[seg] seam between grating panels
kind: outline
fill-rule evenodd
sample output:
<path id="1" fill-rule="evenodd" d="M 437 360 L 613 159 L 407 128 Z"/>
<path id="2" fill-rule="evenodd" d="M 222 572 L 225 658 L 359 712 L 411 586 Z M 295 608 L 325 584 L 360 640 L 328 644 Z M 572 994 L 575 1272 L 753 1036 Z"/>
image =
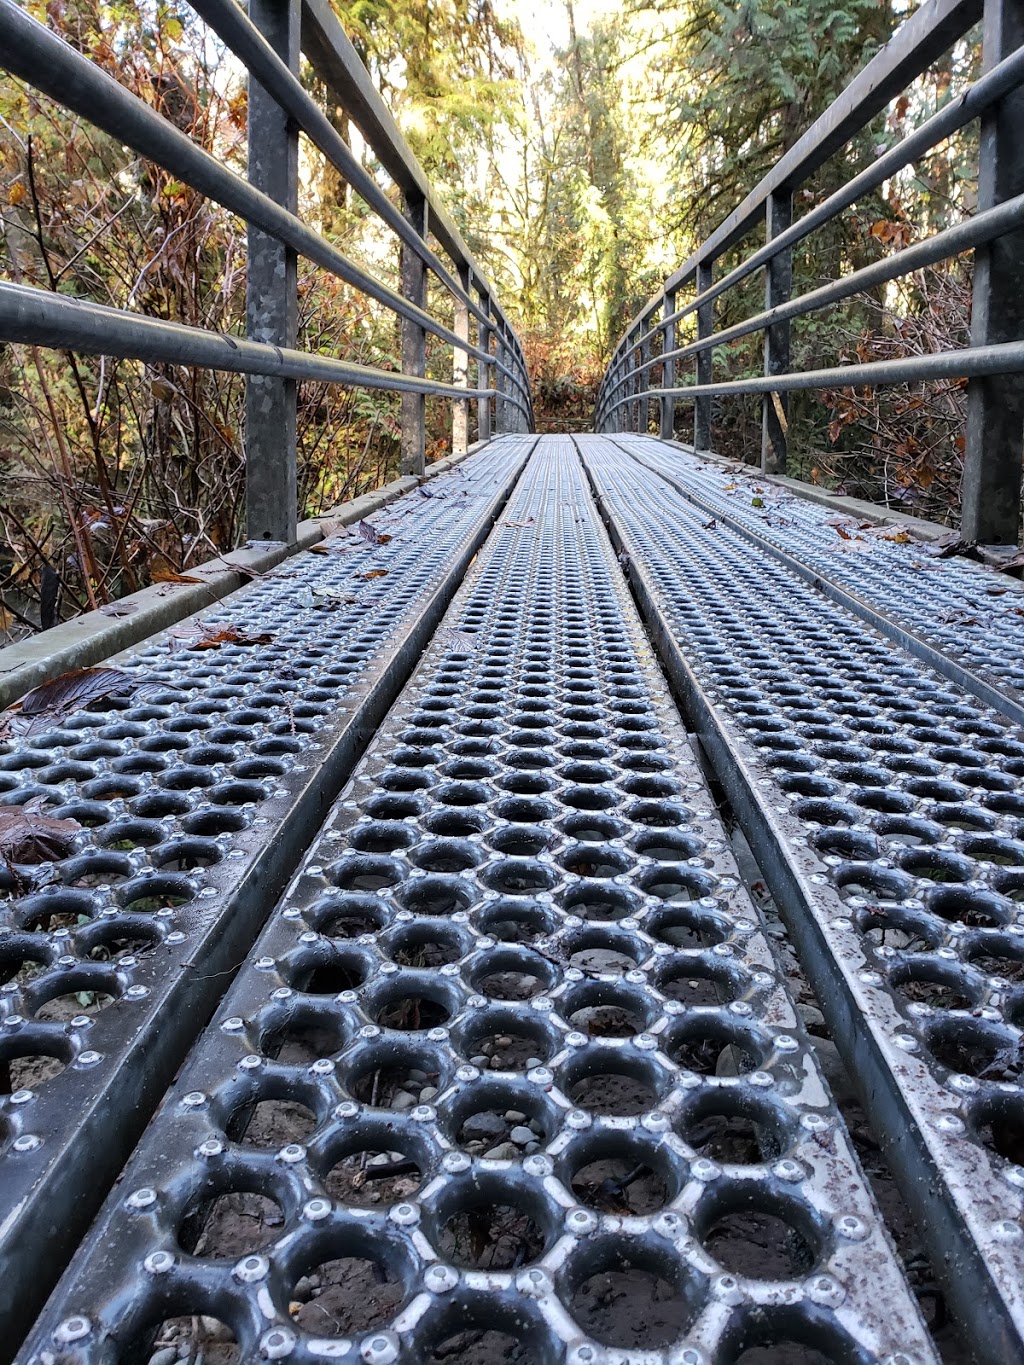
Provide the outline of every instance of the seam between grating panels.
<path id="1" fill-rule="evenodd" d="M 0 1303 L 0 1330 L 8 1341 L 25 1329 L 159 1099 L 377 724 L 405 680 L 504 501 L 534 442 L 510 440 L 397 504 L 375 525 L 390 528 L 391 542 L 373 546 L 357 534 L 330 539 L 323 553 L 299 555 L 202 617 L 213 632 L 231 625 L 272 638 L 250 647 L 227 643 L 214 650 L 173 630 L 112 661 L 140 682 L 136 694 L 47 723 L 0 746 L 0 802 L 8 806 L 43 800 L 47 814 L 82 824 L 64 858 L 0 866 L 0 1066 L 6 1092 L 0 1099 L 0 1262 L 6 1291 Z"/>
<path id="2" fill-rule="evenodd" d="M 508 1359 L 538 1365 L 631 1362 L 726 1365 L 750 1344 L 793 1338 L 857 1362 L 934 1362 L 926 1331 L 735 864 L 569 441 L 543 439 L 413 677 L 376 737 L 61 1282 L 20 1359 L 37 1365 L 115 1362 L 148 1329 L 177 1314 L 216 1314 L 235 1332 L 243 1358 L 422 1364 L 453 1331 L 497 1329 L 515 1336 Z M 648 1350 L 602 1345 L 602 1317 L 584 1291 L 593 1275 L 626 1267 L 656 1273 L 671 1286 L 675 1317 Z M 783 1270 L 737 1271 L 715 1239 L 716 1223 L 739 1209 L 781 1218 L 803 1250 Z M 274 1197 L 281 1220 L 246 1246 L 188 1239 L 189 1209 L 229 1189 Z M 608 1211 L 602 1191 L 579 1179 L 596 1159 L 649 1168 L 643 1203 Z M 498 1239 L 489 1265 L 459 1222 L 499 1207 L 528 1223 L 524 1260 Z M 309 1288 L 345 1286 L 355 1256 L 375 1260 L 384 1284 L 364 1279 L 366 1303 L 332 1309 Z M 417 1174 L 375 1206 L 362 1172 L 413 1162 Z M 260 1127 L 257 1107 L 268 1102 L 307 1108 L 292 1129 Z M 714 1120 L 746 1120 L 754 1146 L 733 1146 Z M 376 1298 L 384 1308 L 351 1327 Z"/>
<path id="3" fill-rule="evenodd" d="M 843 541 L 820 506 L 803 502 L 794 494 L 770 489 L 749 476 L 725 474 L 691 456 L 669 460 L 654 440 L 616 438 L 616 444 L 643 466 L 664 479 L 683 496 L 773 556 L 922 661 L 1018 724 L 1024 723 L 1024 598 L 1017 583 L 962 561 L 930 558 L 920 544 L 864 537 L 854 528 Z M 757 510 L 725 495 L 730 484 L 753 494 L 765 508 Z M 977 600 L 993 592 L 1017 604 L 999 608 Z M 831 522 L 853 525 L 853 518 L 832 515 Z M 1002 636 L 992 634 L 997 621 L 1003 628 Z M 884 606 L 877 606 L 871 596 L 881 596 Z"/>
<path id="4" fill-rule="evenodd" d="M 1017 904 L 1024 890 L 1024 735 L 1001 716 L 983 708 L 808 589 L 801 579 L 730 531 L 709 530 L 687 502 L 668 490 L 662 503 L 639 505 L 637 464 L 600 437 L 579 441 L 588 472 L 670 675 L 683 696 L 772 888 L 833 1032 L 909 1204 L 922 1219 L 948 1299 L 983 1361 L 1003 1362 L 1020 1354 L 1024 1260 L 1021 1037 L 1024 924 Z"/>

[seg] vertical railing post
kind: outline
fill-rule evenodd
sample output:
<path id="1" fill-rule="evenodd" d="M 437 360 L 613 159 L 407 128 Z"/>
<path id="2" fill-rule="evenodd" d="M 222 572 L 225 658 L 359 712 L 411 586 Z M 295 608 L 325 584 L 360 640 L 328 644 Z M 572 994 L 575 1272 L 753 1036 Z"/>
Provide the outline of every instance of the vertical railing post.
<path id="1" fill-rule="evenodd" d="M 640 329 L 640 343 L 638 385 L 640 396 L 638 405 L 637 424 L 638 432 L 643 435 L 648 434 L 650 401 L 647 396 L 650 385 L 650 369 L 646 367 L 651 357 L 651 344 L 652 332 L 649 322 L 644 321 Z"/>
<path id="2" fill-rule="evenodd" d="M 494 386 L 496 390 L 495 409 L 495 429 L 497 434 L 504 434 L 507 430 L 507 409 L 505 401 L 506 376 L 500 367 L 506 364 L 504 337 L 500 320 L 492 313 L 495 320 L 495 345 Z"/>
<path id="3" fill-rule="evenodd" d="M 663 295 L 662 318 L 662 356 L 668 356 L 675 348 L 675 322 L 669 320 L 676 309 L 676 295 L 674 291 L 668 291 Z M 664 394 L 660 401 L 660 412 L 659 433 L 662 440 L 671 440 L 674 435 L 675 413 L 675 398 Z M 675 363 L 673 358 L 667 358 L 662 360 L 662 389 L 673 389 L 675 385 Z"/>
<path id="4" fill-rule="evenodd" d="M 985 544 L 1016 544 L 1019 532 L 1022 467 L 1024 460 L 1024 373 L 970 379 L 968 387 L 966 441 L 962 494 L 962 537 Z M 1018 340 L 1024 335 L 1024 230 L 1016 230 L 975 249 L 970 344 L 978 346 Z M 1024 88 L 1017 87 L 981 115 L 978 213 L 1024 192 Z M 986 71 L 1024 44 L 1024 3 L 1020 0 L 984 0 L 983 64 Z"/>
<path id="5" fill-rule="evenodd" d="M 401 398 L 401 437 L 400 474 L 423 475 L 425 467 L 426 418 L 425 395 L 417 393 L 402 393 Z M 400 284 L 403 297 L 420 308 L 427 308 L 427 267 L 422 258 L 403 242 L 400 255 Z M 401 366 L 403 375 L 422 377 L 425 373 L 426 355 L 426 331 L 421 324 L 402 318 L 401 323 Z M 404 198 L 404 213 L 409 223 L 421 238 L 426 238 L 428 223 L 427 204 L 422 196 L 407 193 Z"/>
<path id="6" fill-rule="evenodd" d="M 454 454 L 461 454 L 468 450 L 469 440 L 469 399 L 454 401 L 452 411 L 452 450 Z M 456 297 L 454 301 L 454 331 L 459 338 L 469 342 L 470 332 L 470 314 L 468 304 Z M 469 358 L 466 351 L 453 348 L 453 382 L 456 387 L 469 388 Z M 460 264 L 458 273 L 460 282 L 468 297 L 471 284 L 471 274 L 468 266 Z"/>
<path id="7" fill-rule="evenodd" d="M 788 427 L 788 395 L 771 392 L 764 396 L 762 415 L 762 436 L 761 469 L 765 474 L 782 474 L 786 472 Z M 778 253 L 766 266 L 765 299 L 766 308 L 770 309 L 790 301 L 792 289 L 792 247 L 787 247 Z M 788 320 L 767 327 L 764 339 L 764 372 L 766 376 L 782 374 L 789 370 L 791 350 L 790 324 Z M 780 190 L 769 194 L 766 207 L 766 242 L 788 229 L 792 222 L 793 202 L 792 191 Z"/>
<path id="8" fill-rule="evenodd" d="M 709 394 L 695 398 L 694 423 L 694 448 L 698 450 L 711 450 L 711 429 L 712 399 Z M 699 305 L 697 312 L 697 338 L 703 339 L 712 335 L 714 328 L 714 308 L 713 301 Z M 696 384 L 711 384 L 713 374 L 713 356 L 711 348 L 698 353 L 696 360 Z M 714 261 L 709 259 L 698 264 L 696 276 L 696 290 L 698 296 L 710 288 L 713 282 Z"/>
<path id="9" fill-rule="evenodd" d="M 628 430 L 636 433 L 639 429 L 639 420 L 637 396 L 639 383 L 638 362 L 639 327 L 630 339 L 629 366 L 629 386 L 628 391 L 631 399 L 628 409 Z"/>
<path id="10" fill-rule="evenodd" d="M 261 376 L 247 377 L 245 398 L 246 532 L 248 539 L 295 543 L 297 518 L 297 386 L 295 380 Z M 250 223 L 247 234 L 246 335 L 251 340 L 287 348 L 296 346 L 298 322 L 297 259 L 293 250 Z M 250 78 L 248 102 L 248 177 L 253 186 L 294 214 L 298 206 L 298 132 L 285 113 L 255 80 Z M 300 0 L 250 0 L 249 18 L 281 59 L 296 74 L 299 68 Z"/>
<path id="11" fill-rule="evenodd" d="M 482 396 L 477 399 L 477 437 L 480 442 L 490 441 L 492 433 L 492 399 L 488 396 Z M 480 359 L 477 364 L 477 387 L 482 390 L 491 388 L 490 375 L 491 367 L 490 362 Z M 490 353 L 491 329 L 483 322 L 479 322 L 477 332 L 477 345 L 480 350 Z M 489 318 L 490 312 L 489 297 L 484 289 L 478 289 L 477 298 L 481 309 Z"/>

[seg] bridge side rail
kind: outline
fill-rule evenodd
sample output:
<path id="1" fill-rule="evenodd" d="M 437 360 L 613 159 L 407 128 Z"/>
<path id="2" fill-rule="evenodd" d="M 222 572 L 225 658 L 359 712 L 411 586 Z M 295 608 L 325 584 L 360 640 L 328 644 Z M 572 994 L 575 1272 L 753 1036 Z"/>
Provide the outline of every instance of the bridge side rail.
<path id="1" fill-rule="evenodd" d="M 297 381 L 308 380 L 402 393 L 401 473 L 422 474 L 425 460 L 425 398 L 441 397 L 452 405 L 453 450 L 458 453 L 468 445 L 470 401 L 476 400 L 479 439 L 533 426 L 529 384 L 522 348 L 485 275 L 439 201 L 330 7 L 321 0 L 251 0 L 248 16 L 231 0 L 198 0 L 192 7 L 249 72 L 247 176 L 236 174 L 11 0 L 0 0 L 0 65 L 245 221 L 248 228 L 245 337 L 229 336 L 2 280 L 0 284 L 0 340 L 246 374 L 247 538 L 295 544 L 297 527 L 296 446 Z M 300 255 L 339 278 L 401 320 L 401 372 L 349 363 L 329 355 L 299 350 L 297 262 Z M 401 243 L 400 289 L 396 290 L 359 265 L 298 217 L 298 138 L 302 131 Z M 400 209 L 360 163 L 297 78 L 302 51 L 360 131 L 403 195 Z M 452 346 L 452 383 L 426 378 L 426 341 L 429 334 Z M 428 272 L 454 301 L 454 328 L 427 310 Z"/>
<path id="2" fill-rule="evenodd" d="M 605 432 L 647 430 L 650 400 L 657 400 L 660 435 L 671 438 L 679 402 L 694 403 L 694 447 L 710 449 L 713 398 L 763 394 L 761 469 L 766 473 L 786 472 L 789 392 L 804 389 L 909 383 L 946 378 L 969 380 L 961 527 L 966 538 L 990 544 L 1017 543 L 1024 440 L 1024 301 L 1020 285 L 1024 256 L 1024 152 L 1015 133 L 1024 118 L 1024 5 L 1014 0 L 927 0 L 729 217 L 697 249 L 632 320 L 614 350 L 599 393 L 594 429 Z M 792 248 L 974 119 L 981 120 L 978 208 L 971 218 L 802 295 L 792 296 Z M 975 253 L 970 347 L 893 360 L 792 371 L 789 330 L 792 320 L 969 250 Z M 983 76 L 921 126 L 798 220 L 793 219 L 794 196 L 813 174 L 977 22 L 983 16 Z M 764 373 L 754 378 L 713 382 L 713 348 L 757 332 L 764 332 Z M 713 306 L 725 293 L 761 269 L 765 274 L 765 310 L 716 332 Z M 714 263 L 764 223 L 764 244 L 715 281 Z M 676 324 L 696 314 L 696 340 L 677 346 Z M 696 382 L 676 387 L 680 363 L 694 360 Z M 680 307 L 677 296 L 692 286 L 695 295 Z M 651 383 L 656 367 L 663 372 L 660 387 Z"/>

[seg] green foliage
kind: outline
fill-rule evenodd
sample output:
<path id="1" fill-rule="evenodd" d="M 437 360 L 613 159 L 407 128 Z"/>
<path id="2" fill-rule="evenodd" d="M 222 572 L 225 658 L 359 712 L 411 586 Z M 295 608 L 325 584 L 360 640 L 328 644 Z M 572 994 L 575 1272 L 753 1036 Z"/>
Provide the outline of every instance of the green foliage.
<path id="1" fill-rule="evenodd" d="M 509 123 L 514 105 L 513 67 L 522 41 L 518 25 L 499 18 L 489 0 L 335 0 L 336 9 L 381 93 L 385 96 L 420 162 L 434 181 L 456 187 L 462 182 L 466 158 L 474 159 L 489 143 L 496 125 Z"/>

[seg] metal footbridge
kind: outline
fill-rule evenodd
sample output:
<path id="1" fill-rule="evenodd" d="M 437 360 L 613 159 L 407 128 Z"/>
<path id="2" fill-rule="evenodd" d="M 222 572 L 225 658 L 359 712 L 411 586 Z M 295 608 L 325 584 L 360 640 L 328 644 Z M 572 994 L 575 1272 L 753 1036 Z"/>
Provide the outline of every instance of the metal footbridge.
<path id="1" fill-rule="evenodd" d="M 1018 0 L 928 0 L 633 319 L 611 356 L 589 435 L 536 434 L 526 354 L 495 290 L 429 183 L 325 0 L 192 0 L 196 19 L 249 76 L 246 174 L 205 150 L 59 30 L 0 0 L 0 67 L 35 93 L 203 195 L 247 229 L 247 314 L 230 336 L 22 277 L 0 280 L 0 342 L 16 360 L 41 348 L 95 363 L 244 374 L 246 537 L 235 551 L 0 650 L 0 1360 L 26 1365 L 319 1365 L 1004 1365 L 1024 1359 L 1024 595 L 1017 570 L 1024 421 L 1023 23 Z M 785 478 L 791 391 L 953 380 L 967 386 L 960 547 L 931 525 Z M 978 208 L 972 217 L 803 295 L 793 295 L 793 248 L 975 121 L 981 127 Z M 960 351 L 793 371 L 790 321 L 967 251 L 974 256 L 971 344 Z M 300 522 L 297 385 L 308 382 L 401 394 L 399 476 L 384 487 Z M 975 84 L 797 218 L 793 195 L 981 18 L 985 69 Z M 301 346 L 298 258 L 394 321 L 395 354 L 369 366 Z M 332 165 L 395 247 L 397 280 L 375 274 L 299 217 L 300 135 Z M 721 405 L 757 394 L 764 409 L 756 469 L 713 454 Z M 761 270 L 766 309 L 716 331 L 717 300 Z M 764 374 L 714 380 L 729 342 L 764 333 Z M 301 61 L 362 135 L 372 174 L 309 93 Z M 427 463 L 429 421 L 443 408 L 447 456 Z"/>
<path id="2" fill-rule="evenodd" d="M 159 1325 L 186 1317 L 225 1325 L 244 1360 L 427 1361 L 459 1334 L 508 1333 L 533 1361 L 733 1361 L 750 1347 L 799 1343 L 837 1361 L 927 1362 L 939 1358 L 794 1000 L 793 980 L 718 811 L 740 821 L 955 1312 L 986 1325 L 985 1359 L 1015 1359 L 1024 1269 L 1019 980 L 1024 956 L 1024 745 L 1010 656 L 1024 641 L 1021 588 L 1000 577 L 1002 632 L 987 657 L 970 625 L 933 631 L 933 593 L 953 608 L 983 600 L 996 575 L 980 565 L 926 557 L 921 542 L 870 537 L 856 556 L 844 550 L 828 509 L 776 490 L 749 516 L 754 482 L 657 439 L 505 436 L 391 505 L 373 521 L 387 544 L 341 534 L 224 600 L 202 624 L 258 632 L 266 642 L 209 649 L 178 625 L 111 661 L 130 679 L 118 694 L 8 737 L 0 761 L 5 803 L 47 799 L 47 814 L 80 825 L 60 857 L 5 872 L 1 1054 L 9 1070 L 0 1189 L 7 1339 L 29 1328 L 21 1359 L 39 1363 L 151 1359 Z M 667 1285 L 670 1327 L 638 1355 L 586 1296 L 596 1276 L 632 1273 Z M 376 1310 L 361 1331 L 296 1290 L 320 1267 L 370 1261 Z M 772 1229 L 765 1265 L 746 1265 L 726 1230 L 737 1216 Z M 924 575 L 929 592 L 873 599 L 868 584 Z M 68 1265 L 34 1325 L 41 1270 Z M 21 1085 L 19 1069 L 42 1058 L 60 1073 Z M 580 1177 L 597 1163 L 620 1176 L 617 1191 Z M 492 1235 L 504 1210 L 519 1216 L 514 1238 Z M 644 1171 L 644 1200 L 629 1202 L 636 1169 Z"/>

